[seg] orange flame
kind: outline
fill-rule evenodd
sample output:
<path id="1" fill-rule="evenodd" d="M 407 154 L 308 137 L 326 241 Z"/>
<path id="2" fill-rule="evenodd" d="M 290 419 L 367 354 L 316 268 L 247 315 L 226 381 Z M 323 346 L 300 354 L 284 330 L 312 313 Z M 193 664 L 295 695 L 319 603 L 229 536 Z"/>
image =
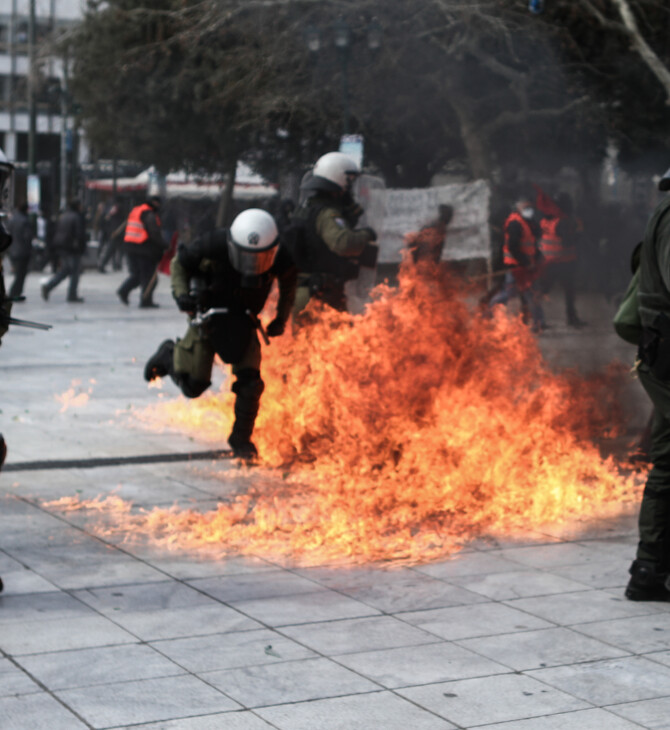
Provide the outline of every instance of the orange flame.
<path id="1" fill-rule="evenodd" d="M 54 397 L 56 401 L 62 404 L 60 411 L 62 413 L 72 408 L 79 408 L 85 406 L 89 400 L 93 389 L 91 388 L 84 392 L 81 387 L 81 380 L 76 379 L 71 382 L 71 387 L 61 394 L 56 394 Z M 94 378 L 89 381 L 95 383 Z"/>
<path id="2" fill-rule="evenodd" d="M 402 268 L 398 287 L 379 286 L 364 314 L 355 316 L 311 306 L 311 324 L 274 341 L 264 351 L 263 374 L 266 386 L 255 436 L 265 466 L 282 470 L 269 480 L 260 469 L 248 473 L 253 487 L 207 514 L 175 508 L 120 514 L 119 532 L 145 534 L 168 545 L 187 549 L 215 543 L 232 552 L 289 558 L 303 564 L 384 560 L 414 562 L 445 557 L 466 540 L 482 534 L 514 532 L 561 521 L 615 515 L 638 495 L 635 479 L 622 476 L 611 458 L 603 459 L 591 439 L 613 431 L 618 418 L 615 385 L 624 368 L 613 366 L 599 378 L 583 379 L 573 372 L 551 373 L 527 327 L 501 310 L 488 317 L 472 312 L 452 281 L 443 283 L 431 272 Z M 192 401 L 163 402 L 138 415 L 145 423 L 166 424 L 223 444 L 231 425 L 232 395 L 220 392 Z"/>

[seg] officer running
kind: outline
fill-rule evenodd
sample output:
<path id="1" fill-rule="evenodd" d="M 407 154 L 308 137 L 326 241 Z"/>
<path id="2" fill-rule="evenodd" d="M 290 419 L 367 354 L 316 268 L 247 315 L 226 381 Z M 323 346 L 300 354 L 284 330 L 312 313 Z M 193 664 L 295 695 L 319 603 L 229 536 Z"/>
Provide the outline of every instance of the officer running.
<path id="1" fill-rule="evenodd" d="M 258 455 L 251 438 L 264 386 L 260 371 L 261 349 L 256 330 L 260 325 L 257 318 L 264 306 L 274 280 L 278 280 L 279 290 L 276 317 L 267 327 L 267 337 L 275 337 L 283 334 L 295 297 L 297 271 L 289 254 L 279 243 L 278 229 L 272 216 L 261 209 L 248 209 L 238 215 L 229 229 L 217 229 L 198 238 L 188 246 L 180 245 L 171 265 L 172 292 L 180 310 L 190 315 L 190 326 L 184 338 L 164 341 L 145 366 L 144 377 L 148 382 L 168 374 L 188 398 L 198 398 L 211 384 L 211 373 L 215 354 L 231 366 L 236 380 L 231 388 L 236 395 L 234 411 L 235 421 L 228 442 L 235 456 L 249 461 Z"/>
<path id="2" fill-rule="evenodd" d="M 289 243 L 299 272 L 294 315 L 300 314 L 313 296 L 338 311 L 346 311 L 345 282 L 357 278 L 360 265 L 375 266 L 378 248 L 374 243 L 377 238 L 375 231 L 368 227 L 355 231 L 355 227 L 364 210 L 354 201 L 351 191 L 352 184 L 360 172 L 357 163 L 345 154 L 333 151 L 321 157 L 314 166 L 311 175 L 302 186 L 302 190 L 307 192 L 308 196 L 298 208 L 292 218 L 292 226 L 295 234 Z"/>

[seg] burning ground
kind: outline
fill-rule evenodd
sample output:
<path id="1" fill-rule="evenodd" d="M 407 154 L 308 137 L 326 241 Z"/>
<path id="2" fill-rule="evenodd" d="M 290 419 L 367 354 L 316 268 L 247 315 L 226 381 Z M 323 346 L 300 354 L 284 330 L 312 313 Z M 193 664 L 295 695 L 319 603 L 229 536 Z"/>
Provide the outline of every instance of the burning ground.
<path id="1" fill-rule="evenodd" d="M 527 327 L 501 309 L 491 319 L 474 312 L 453 282 L 439 283 L 433 275 L 402 269 L 398 287 L 379 286 L 364 314 L 355 316 L 314 308 L 310 325 L 276 340 L 264 350 L 263 375 L 266 385 L 254 438 L 265 463 L 277 478 L 249 478 L 254 486 L 206 514 L 176 508 L 137 513 L 115 500 L 94 505 L 118 515 L 113 531 L 148 537 L 185 550 L 215 544 L 235 553 L 290 558 L 300 563 L 393 561 L 416 562 L 444 557 L 473 537 L 494 533 L 512 533 L 559 521 L 610 516 L 637 496 L 634 481 L 623 476 L 612 459 L 603 459 L 594 441 L 615 434 L 618 421 L 617 388 L 622 368 L 613 367 L 605 374 L 586 380 L 573 372 L 551 373 Z M 193 401 L 165 400 L 137 416 L 149 427 L 171 427 L 224 446 L 231 425 L 233 400 L 226 383 L 222 391 Z M 64 509 L 85 508 L 88 504 L 66 499 L 50 505 Z"/>

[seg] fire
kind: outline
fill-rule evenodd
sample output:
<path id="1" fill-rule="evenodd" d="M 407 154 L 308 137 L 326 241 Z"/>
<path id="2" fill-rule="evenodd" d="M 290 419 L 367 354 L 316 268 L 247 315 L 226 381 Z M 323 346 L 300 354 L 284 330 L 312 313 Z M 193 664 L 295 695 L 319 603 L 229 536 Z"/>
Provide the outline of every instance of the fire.
<path id="1" fill-rule="evenodd" d="M 82 407 L 88 403 L 93 387 L 89 387 L 86 391 L 82 390 L 82 385 L 81 380 L 76 379 L 71 382 L 70 388 L 61 394 L 56 394 L 53 398 L 62 405 L 60 412 L 62 413 L 72 408 L 77 408 Z M 96 381 L 91 378 L 90 383 L 94 384 Z"/>
<path id="2" fill-rule="evenodd" d="M 507 534 L 558 522 L 615 515 L 638 496 L 635 479 L 623 477 L 612 458 L 602 458 L 592 439 L 615 431 L 618 415 L 615 384 L 623 369 L 614 366 L 597 378 L 585 379 L 572 372 L 554 374 L 549 370 L 529 329 L 502 309 L 489 318 L 474 311 L 454 281 L 440 282 L 431 270 L 402 268 L 398 287 L 378 286 L 364 314 L 355 316 L 313 306 L 310 324 L 264 347 L 263 375 L 266 385 L 255 435 L 265 468 L 248 471 L 251 487 L 207 514 L 173 508 L 132 514 L 124 503 L 117 530 L 128 535 L 143 534 L 179 549 L 218 544 L 231 552 L 286 558 L 302 564 L 359 563 L 378 560 L 416 562 L 445 557 L 473 537 L 501 532 Z M 233 400 L 226 383 L 221 393 L 204 396 L 196 401 L 163 401 L 138 416 L 145 422 L 164 424 L 224 444 L 231 425 Z"/>

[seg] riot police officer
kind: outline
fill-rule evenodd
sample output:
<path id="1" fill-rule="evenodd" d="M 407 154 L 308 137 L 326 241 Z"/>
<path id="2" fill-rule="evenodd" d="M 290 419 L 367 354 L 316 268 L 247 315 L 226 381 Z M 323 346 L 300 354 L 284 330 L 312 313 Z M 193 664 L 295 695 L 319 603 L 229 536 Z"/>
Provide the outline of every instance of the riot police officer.
<path id="1" fill-rule="evenodd" d="M 301 312 L 313 296 L 339 311 L 346 311 L 345 282 L 357 278 L 360 265 L 375 266 L 378 248 L 375 244 L 377 236 L 373 228 L 354 229 L 364 211 L 352 198 L 352 185 L 360 171 L 356 162 L 342 152 L 330 152 L 319 158 L 301 189 L 308 194 L 292 218 L 293 236 L 286 236 L 299 272 L 294 313 Z"/>
<path id="2" fill-rule="evenodd" d="M 261 348 L 257 333 L 259 323 L 257 316 L 262 310 L 275 278 L 280 286 L 276 317 L 267 327 L 267 337 L 282 335 L 294 301 L 297 273 L 292 259 L 284 247 L 280 246 L 277 226 L 272 216 L 264 210 L 248 209 L 238 215 L 229 229 L 217 229 L 198 238 L 188 246 L 180 246 L 171 265 L 172 292 L 179 308 L 192 318 L 184 339 L 165 340 L 146 364 L 144 375 L 147 382 L 169 374 L 187 398 L 197 398 L 209 387 L 214 356 L 218 354 L 222 361 L 231 365 L 236 380 L 231 388 L 236 395 L 234 425 L 228 441 L 235 455 L 244 459 L 253 459 L 258 453 L 251 439 L 264 385 L 260 372 Z"/>

